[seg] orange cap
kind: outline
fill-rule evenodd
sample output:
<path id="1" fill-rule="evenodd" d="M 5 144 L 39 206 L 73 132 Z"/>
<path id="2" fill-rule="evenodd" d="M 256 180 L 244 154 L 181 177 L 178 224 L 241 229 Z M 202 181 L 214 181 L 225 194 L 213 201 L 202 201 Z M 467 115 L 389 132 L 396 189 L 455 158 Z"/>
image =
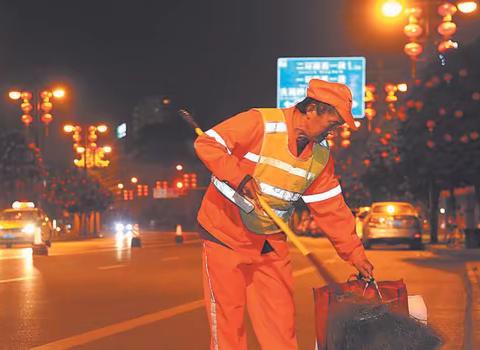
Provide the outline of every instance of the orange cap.
<path id="1" fill-rule="evenodd" d="M 348 86 L 344 84 L 326 81 L 318 79 L 311 79 L 308 86 L 307 92 L 307 96 L 318 101 L 326 103 L 334 107 L 348 126 L 353 130 L 357 130 L 352 112 L 352 94 Z"/>

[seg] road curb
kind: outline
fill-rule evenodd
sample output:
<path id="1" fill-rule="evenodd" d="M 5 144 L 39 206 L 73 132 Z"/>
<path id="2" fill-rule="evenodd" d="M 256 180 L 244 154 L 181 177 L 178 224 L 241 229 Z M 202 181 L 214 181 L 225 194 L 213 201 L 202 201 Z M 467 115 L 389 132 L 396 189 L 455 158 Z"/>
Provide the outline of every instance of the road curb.
<path id="1" fill-rule="evenodd" d="M 480 344 L 480 321 L 480 263 L 465 262 L 465 267 L 467 283 L 467 301 L 465 319 L 464 349 L 473 349 Z"/>

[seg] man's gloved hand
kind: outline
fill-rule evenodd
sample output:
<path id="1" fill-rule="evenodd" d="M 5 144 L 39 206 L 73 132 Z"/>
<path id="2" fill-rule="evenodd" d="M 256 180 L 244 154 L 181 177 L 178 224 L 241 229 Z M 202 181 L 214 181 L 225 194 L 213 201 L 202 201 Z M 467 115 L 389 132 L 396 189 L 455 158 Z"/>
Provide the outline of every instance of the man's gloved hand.
<path id="1" fill-rule="evenodd" d="M 363 259 L 357 261 L 353 263 L 354 267 L 358 270 L 363 277 L 368 278 L 368 279 L 373 278 L 373 272 L 374 268 L 372 264 L 369 262 L 367 258 L 363 258 Z"/>

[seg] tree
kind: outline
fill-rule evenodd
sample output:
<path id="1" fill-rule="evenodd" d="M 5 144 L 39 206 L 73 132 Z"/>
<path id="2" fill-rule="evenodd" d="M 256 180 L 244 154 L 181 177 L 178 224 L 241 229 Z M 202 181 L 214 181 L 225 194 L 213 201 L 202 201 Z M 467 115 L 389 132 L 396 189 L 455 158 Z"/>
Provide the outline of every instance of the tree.
<path id="1" fill-rule="evenodd" d="M 457 186 L 474 185 L 477 191 L 480 187 L 480 126 L 477 118 L 480 114 L 480 69 L 477 64 L 480 60 L 480 40 L 477 40 L 474 44 L 449 54 L 447 58 L 448 65 L 444 66 L 434 63 L 430 64 L 422 74 L 422 79 L 417 80 L 414 88 L 406 104 L 408 117 L 400 131 L 400 151 L 402 158 L 401 170 L 408 180 L 409 185 L 417 196 L 429 199 L 432 228 L 432 240 L 436 241 L 436 228 L 439 192 L 443 189 L 453 190 Z"/>
<path id="2" fill-rule="evenodd" d="M 28 144 L 23 134 L 19 131 L 6 132 L 0 135 L 0 187 L 2 191 L 2 199 L 8 203 L 20 199 L 27 199 L 37 201 L 38 197 L 37 193 L 41 192 L 42 182 L 46 174 L 41 155 L 39 149 L 32 144 Z"/>

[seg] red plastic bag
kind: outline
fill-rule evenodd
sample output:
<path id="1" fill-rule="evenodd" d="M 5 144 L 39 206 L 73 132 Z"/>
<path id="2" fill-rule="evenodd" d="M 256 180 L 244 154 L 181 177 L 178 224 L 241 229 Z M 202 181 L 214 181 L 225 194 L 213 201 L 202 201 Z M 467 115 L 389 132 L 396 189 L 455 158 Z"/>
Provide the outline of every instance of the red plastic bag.
<path id="1" fill-rule="evenodd" d="M 338 284 L 334 287 L 330 286 L 325 286 L 321 288 L 314 288 L 315 313 L 317 346 L 318 350 L 327 350 L 327 342 L 329 311 L 334 303 L 341 302 L 344 295 L 356 295 L 362 298 L 387 305 L 389 310 L 407 315 L 409 314 L 408 305 L 408 295 L 405 283 L 401 280 L 395 281 L 377 281 L 378 291 L 373 283 L 369 284 L 363 280 L 353 280 L 342 284 Z"/>

